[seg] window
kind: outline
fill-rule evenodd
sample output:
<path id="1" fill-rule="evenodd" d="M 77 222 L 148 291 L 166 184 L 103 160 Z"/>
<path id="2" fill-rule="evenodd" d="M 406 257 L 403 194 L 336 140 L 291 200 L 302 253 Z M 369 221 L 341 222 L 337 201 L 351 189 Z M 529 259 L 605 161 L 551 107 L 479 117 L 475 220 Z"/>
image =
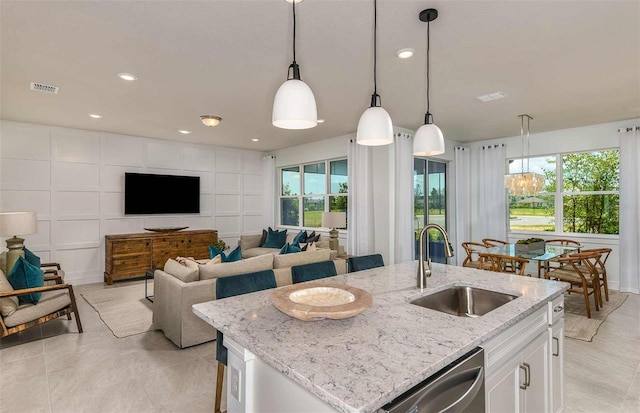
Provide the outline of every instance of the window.
<path id="1" fill-rule="evenodd" d="M 420 158 L 414 158 L 414 219 L 415 249 L 416 257 L 418 254 L 418 235 L 426 223 L 436 223 L 446 229 L 446 219 L 447 215 L 446 200 L 446 183 L 447 175 L 446 168 L 447 164 L 442 162 L 428 160 Z M 434 262 L 446 263 L 446 258 L 444 252 L 444 242 L 440 233 L 436 231 L 429 231 L 428 245 L 430 256 Z M 425 210 L 425 205 L 429 207 Z"/>
<path id="2" fill-rule="evenodd" d="M 280 178 L 280 225 L 286 226 L 307 227 L 313 228 L 322 226 L 322 212 L 347 212 L 348 188 L 347 159 L 340 159 L 287 167 L 281 169 Z"/>
<path id="3" fill-rule="evenodd" d="M 545 186 L 540 194 L 534 197 L 509 197 L 510 230 L 547 231 L 563 233 L 619 234 L 619 150 L 603 150 L 603 151 L 572 153 L 530 159 L 530 171 L 543 174 L 546 178 Z M 510 161 L 509 173 L 521 171 L 520 160 Z"/>

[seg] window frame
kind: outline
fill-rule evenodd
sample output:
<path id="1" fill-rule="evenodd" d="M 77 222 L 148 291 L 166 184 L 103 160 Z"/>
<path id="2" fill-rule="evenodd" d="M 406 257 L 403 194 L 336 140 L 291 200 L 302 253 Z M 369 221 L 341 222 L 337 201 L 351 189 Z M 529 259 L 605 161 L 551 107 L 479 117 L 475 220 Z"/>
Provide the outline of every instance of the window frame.
<path id="1" fill-rule="evenodd" d="M 530 155 L 529 158 L 534 158 L 555 157 L 556 190 L 553 192 L 540 192 L 544 195 L 553 195 L 554 199 L 554 231 L 518 230 L 512 230 L 509 218 L 510 214 L 509 199 L 510 195 L 506 191 L 506 209 L 509 235 L 548 235 L 556 237 L 589 238 L 619 240 L 619 234 L 606 234 L 575 232 L 568 232 L 564 231 L 564 221 L 563 200 L 564 196 L 579 195 L 620 195 L 619 189 L 616 191 L 564 191 L 563 160 L 563 155 L 612 151 L 620 151 L 620 147 L 606 147 L 608 148 L 591 149 L 545 154 Z M 521 159 L 521 157 L 515 157 L 506 159 L 506 173 L 509 174 L 509 161 Z"/>
<path id="2" fill-rule="evenodd" d="M 330 201 L 332 197 L 336 197 L 343 196 L 348 198 L 349 195 L 348 188 L 346 193 L 331 193 L 331 162 L 344 161 L 348 162 L 347 157 L 338 157 L 334 158 L 307 162 L 299 164 L 295 164 L 278 167 L 278 180 L 277 189 L 278 193 L 277 200 L 277 226 L 283 228 L 289 229 L 310 230 L 320 230 L 325 228 L 321 226 L 315 227 L 304 225 L 304 198 L 315 198 L 322 197 L 324 202 L 324 207 L 323 212 L 330 212 L 331 205 Z M 319 194 L 305 194 L 304 179 L 304 167 L 310 165 L 320 164 L 325 163 L 325 193 Z M 283 195 L 282 192 L 283 185 L 282 174 L 283 169 L 299 167 L 299 186 L 300 190 L 298 195 Z M 298 199 L 298 226 L 282 224 L 282 199 Z M 348 221 L 347 227 L 342 229 L 337 229 L 340 233 L 348 231 Z M 348 163 L 347 165 L 347 183 L 348 181 Z"/>

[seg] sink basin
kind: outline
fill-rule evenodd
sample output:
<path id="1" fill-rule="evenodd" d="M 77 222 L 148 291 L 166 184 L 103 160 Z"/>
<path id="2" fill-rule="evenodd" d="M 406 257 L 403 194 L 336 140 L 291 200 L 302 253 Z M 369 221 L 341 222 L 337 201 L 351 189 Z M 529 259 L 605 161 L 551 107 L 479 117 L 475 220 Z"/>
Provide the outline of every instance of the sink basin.
<path id="1" fill-rule="evenodd" d="M 458 286 L 449 288 L 445 290 L 429 295 L 418 298 L 409 303 L 453 315 L 464 317 L 479 317 L 517 298 L 518 296 L 471 287 Z"/>

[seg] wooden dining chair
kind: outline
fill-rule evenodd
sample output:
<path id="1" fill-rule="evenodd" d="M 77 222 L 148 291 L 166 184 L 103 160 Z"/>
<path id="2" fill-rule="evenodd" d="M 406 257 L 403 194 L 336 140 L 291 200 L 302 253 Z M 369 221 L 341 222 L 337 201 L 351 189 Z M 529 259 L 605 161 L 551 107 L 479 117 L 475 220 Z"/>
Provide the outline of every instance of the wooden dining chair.
<path id="1" fill-rule="evenodd" d="M 490 263 L 488 262 L 483 263 L 479 256 L 478 250 L 486 248 L 485 244 L 474 242 L 464 242 L 461 244 L 466 253 L 466 257 L 461 265 L 464 267 L 489 270 L 490 268 Z"/>
<path id="2" fill-rule="evenodd" d="M 509 242 L 501 240 L 489 238 L 485 238 L 481 240 L 487 248 L 497 247 L 500 246 L 509 245 Z M 517 262 L 513 260 L 511 261 L 506 261 L 505 259 L 504 264 L 509 272 L 516 273 L 518 269 L 516 268 Z"/>
<path id="3" fill-rule="evenodd" d="M 483 266 L 488 262 L 490 271 L 515 274 L 523 276 L 525 275 L 526 265 L 530 261 L 524 258 L 495 254 L 481 253 L 479 256 Z"/>
<path id="4" fill-rule="evenodd" d="M 547 269 L 553 270 L 561 266 L 555 257 L 554 259 L 546 261 L 538 261 L 538 278 L 542 278 L 541 277 Z M 563 246 L 574 247 L 578 248 L 578 253 L 581 246 L 580 242 L 574 240 L 568 239 L 550 239 L 545 241 L 545 245 L 550 245 Z"/>
<path id="5" fill-rule="evenodd" d="M 599 286 L 604 289 L 605 300 L 608 302 L 609 300 L 609 294 L 607 276 L 606 266 L 606 262 L 612 250 L 611 248 L 598 248 L 594 249 L 585 249 L 580 252 L 587 253 L 593 252 L 601 255 L 595 262 L 595 270 L 597 271 L 599 278 Z M 600 305 L 603 305 L 602 299 L 602 295 L 600 292 Z"/>
<path id="6" fill-rule="evenodd" d="M 581 252 L 572 254 L 566 257 L 559 257 L 558 261 L 562 266 L 546 273 L 546 278 L 558 281 L 568 282 L 571 286 L 568 291 L 583 294 L 585 301 L 585 305 L 587 317 L 591 318 L 589 295 L 594 295 L 595 311 L 599 311 L 601 301 L 599 282 L 600 278 L 596 269 L 597 262 L 601 254 L 598 252 Z"/>

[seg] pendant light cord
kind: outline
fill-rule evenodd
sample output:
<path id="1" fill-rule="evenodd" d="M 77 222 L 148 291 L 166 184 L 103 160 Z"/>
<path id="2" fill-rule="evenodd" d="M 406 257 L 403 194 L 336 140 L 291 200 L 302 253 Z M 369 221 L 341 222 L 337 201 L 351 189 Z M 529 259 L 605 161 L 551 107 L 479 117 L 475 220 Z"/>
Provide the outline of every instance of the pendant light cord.
<path id="1" fill-rule="evenodd" d="M 293 64 L 296 64 L 296 20 L 295 5 L 296 1 L 294 0 L 292 1 L 293 17 Z"/>
<path id="2" fill-rule="evenodd" d="M 374 96 L 377 96 L 377 0 L 374 0 L 374 65 L 373 69 L 374 77 Z"/>
<path id="3" fill-rule="evenodd" d="M 524 146 L 525 148 L 524 139 L 524 115 L 520 115 L 521 121 L 521 149 L 522 153 L 521 168 L 521 175 L 524 175 Z"/>
<path id="4" fill-rule="evenodd" d="M 430 113 L 430 22 L 427 22 L 427 57 L 426 84 L 427 112 L 425 115 L 425 124 L 431 123 L 429 117 L 433 117 Z"/>

